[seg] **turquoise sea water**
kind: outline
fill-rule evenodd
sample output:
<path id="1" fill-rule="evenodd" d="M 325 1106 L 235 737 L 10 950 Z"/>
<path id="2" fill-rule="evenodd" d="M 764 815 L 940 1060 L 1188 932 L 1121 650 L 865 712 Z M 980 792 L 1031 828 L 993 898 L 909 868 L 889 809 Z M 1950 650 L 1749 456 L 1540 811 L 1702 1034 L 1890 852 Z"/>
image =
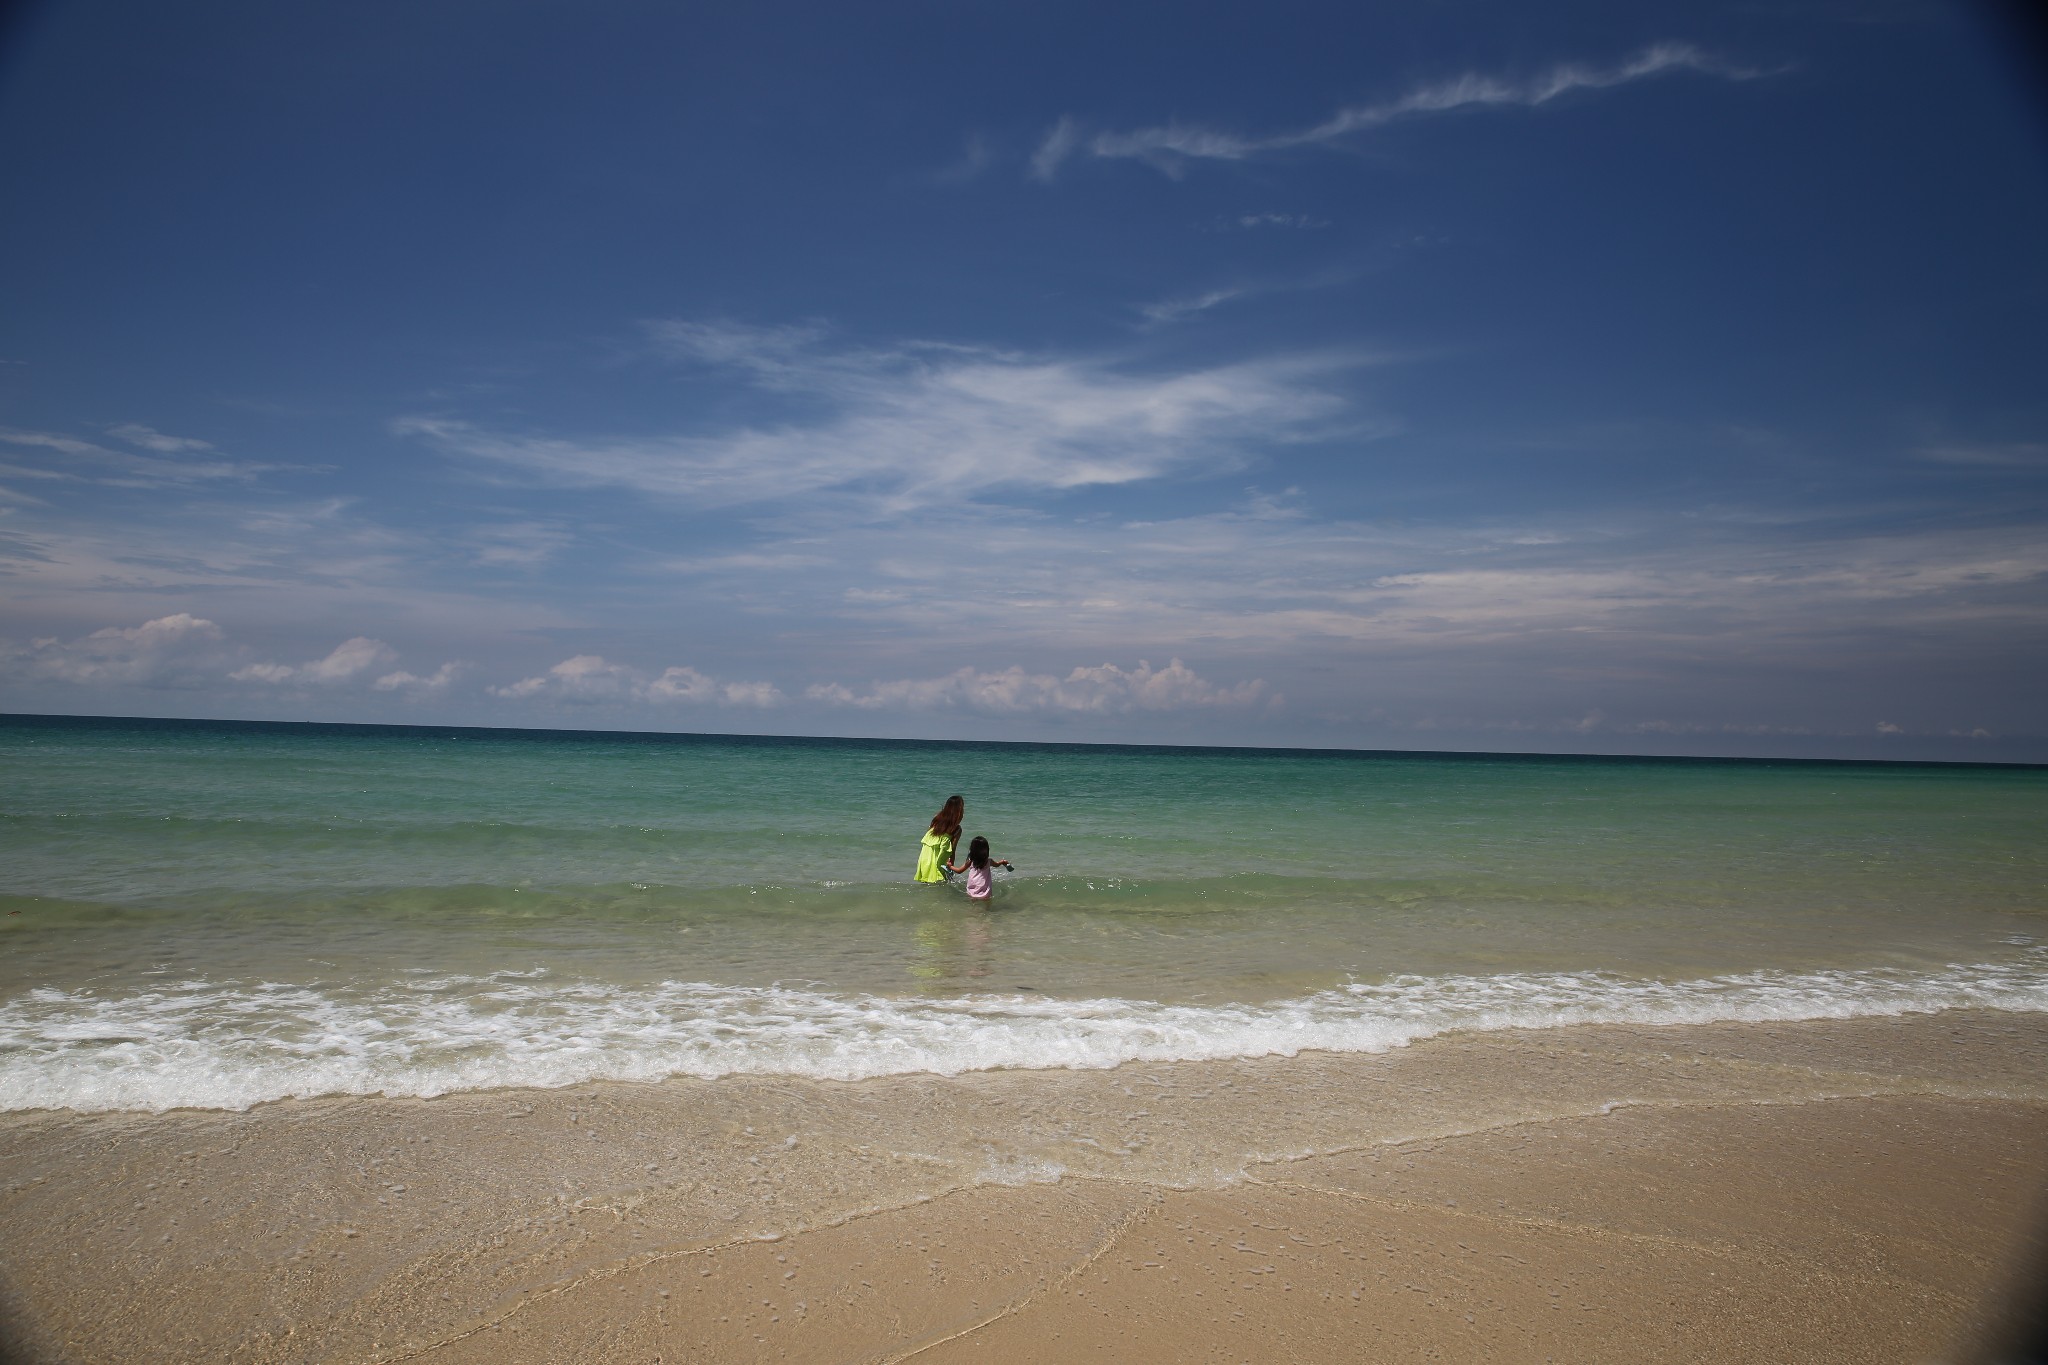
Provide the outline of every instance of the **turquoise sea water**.
<path id="1" fill-rule="evenodd" d="M 2048 1011 L 2048 769 L 1153 749 L 12 718 L 0 733 L 0 1107 L 167 1108 L 333 1092 L 437 1093 L 474 1086 L 756 1072 L 841 1076 L 1391 1046 L 1440 1031 L 1610 1019 L 1807 1018 L 1964 1006 Z M 924 821 L 955 790 L 968 798 L 967 827 L 1019 865 L 987 907 L 909 879 Z"/>

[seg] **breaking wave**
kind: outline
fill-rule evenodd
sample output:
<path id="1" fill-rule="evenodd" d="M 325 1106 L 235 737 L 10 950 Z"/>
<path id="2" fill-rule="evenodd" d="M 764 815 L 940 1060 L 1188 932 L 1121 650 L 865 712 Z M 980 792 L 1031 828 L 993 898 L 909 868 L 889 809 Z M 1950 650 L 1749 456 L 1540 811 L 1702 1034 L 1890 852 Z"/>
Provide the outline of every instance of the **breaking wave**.
<path id="1" fill-rule="evenodd" d="M 37 989 L 0 1004 L 0 1110 L 161 1111 L 176 1108 L 241 1109 L 278 1098 L 367 1094 L 425 1097 L 486 1088 L 762 1074 L 851 1081 L 907 1073 L 956 1074 L 987 1069 L 1108 1068 L 1124 1063 L 1254 1058 L 1312 1051 L 1373 1054 L 1446 1033 L 1606 1024 L 1664 1025 L 1842 1019 L 1967 1009 L 2048 1012 L 2048 965 L 2028 962 L 1909 970 L 1762 971 L 1674 982 L 1598 973 L 1405 976 L 1258 1004 L 1189 1005 L 1138 1000 L 982 995 L 940 1000 L 671 982 L 649 987 L 551 979 L 545 972 L 431 976 L 367 988 L 192 980 L 144 992 Z"/>

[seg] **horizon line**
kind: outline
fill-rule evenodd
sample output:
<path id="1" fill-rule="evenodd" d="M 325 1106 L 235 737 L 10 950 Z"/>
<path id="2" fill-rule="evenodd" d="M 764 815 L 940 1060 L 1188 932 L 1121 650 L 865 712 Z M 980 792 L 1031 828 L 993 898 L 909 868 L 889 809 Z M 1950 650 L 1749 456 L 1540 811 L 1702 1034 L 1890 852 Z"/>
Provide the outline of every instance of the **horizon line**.
<path id="1" fill-rule="evenodd" d="M 484 726 L 403 722 L 368 722 L 0 712 L 0 723 L 108 723 L 177 726 L 218 726 L 254 730 L 369 730 L 438 732 L 446 734 L 600 738 L 675 741 L 733 741 L 851 745 L 970 746 L 980 748 L 1083 749 L 1404 759 L 1446 758 L 1535 761 L 1848 765 L 2021 769 L 2048 769 L 2048 762 L 2018 760 L 1824 757 L 1663 753 L 1596 753 L 1565 751 L 1347 748 L 1342 746 L 1179 744 L 1114 741 L 963 739 L 846 735 L 806 735 L 644 730 L 614 730 L 535 726 Z"/>

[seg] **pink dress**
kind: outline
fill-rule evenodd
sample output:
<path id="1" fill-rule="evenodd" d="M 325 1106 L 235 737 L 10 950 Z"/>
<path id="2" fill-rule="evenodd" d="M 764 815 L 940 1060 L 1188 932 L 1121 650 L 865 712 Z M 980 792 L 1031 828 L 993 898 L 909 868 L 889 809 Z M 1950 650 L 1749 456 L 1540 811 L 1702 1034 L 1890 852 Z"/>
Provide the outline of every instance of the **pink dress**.
<path id="1" fill-rule="evenodd" d="M 970 863 L 966 872 L 966 894 L 972 899 L 987 899 L 991 896 L 993 860 L 989 866 L 977 867 Z"/>

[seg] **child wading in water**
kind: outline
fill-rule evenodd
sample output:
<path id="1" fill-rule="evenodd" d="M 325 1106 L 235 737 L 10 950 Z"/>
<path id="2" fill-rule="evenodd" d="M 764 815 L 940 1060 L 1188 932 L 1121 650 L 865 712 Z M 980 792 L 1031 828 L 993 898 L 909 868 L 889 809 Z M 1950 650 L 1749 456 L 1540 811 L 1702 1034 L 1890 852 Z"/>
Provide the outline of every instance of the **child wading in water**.
<path id="1" fill-rule="evenodd" d="M 947 871 L 951 873 L 967 873 L 966 892 L 971 899 L 985 900 L 990 897 L 992 889 L 992 866 L 1015 870 L 1008 860 L 991 860 L 989 842 L 985 837 L 977 836 L 970 843 L 967 863 L 962 866 L 948 865 Z"/>

